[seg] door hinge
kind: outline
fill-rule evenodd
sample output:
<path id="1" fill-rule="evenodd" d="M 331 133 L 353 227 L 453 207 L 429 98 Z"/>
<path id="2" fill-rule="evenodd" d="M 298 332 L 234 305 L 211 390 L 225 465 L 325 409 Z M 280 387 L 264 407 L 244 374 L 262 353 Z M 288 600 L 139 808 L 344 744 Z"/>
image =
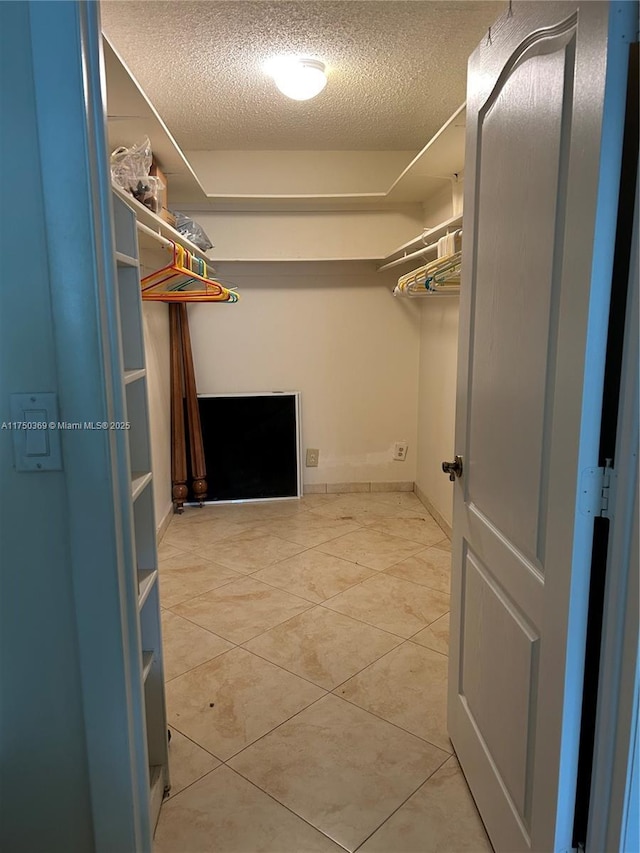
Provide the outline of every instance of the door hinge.
<path id="1" fill-rule="evenodd" d="M 611 460 L 607 458 L 605 467 L 593 467 L 584 469 L 581 475 L 580 487 L 579 508 L 580 513 L 584 515 L 611 518 L 614 485 L 615 487 L 616 474 L 611 465 Z"/>

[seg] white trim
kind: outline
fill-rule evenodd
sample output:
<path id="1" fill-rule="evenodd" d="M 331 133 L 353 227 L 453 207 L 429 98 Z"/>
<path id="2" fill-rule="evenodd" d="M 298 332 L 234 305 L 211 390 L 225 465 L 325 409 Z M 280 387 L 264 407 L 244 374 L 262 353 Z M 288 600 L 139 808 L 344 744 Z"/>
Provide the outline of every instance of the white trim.
<path id="1" fill-rule="evenodd" d="M 632 256 L 621 383 L 618 431 L 616 442 L 616 467 L 619 473 L 610 532 L 605 599 L 593 769 L 587 843 L 587 850 L 631 850 L 624 841 L 629 827 L 628 815 L 633 806 L 632 793 L 632 761 L 638 725 L 638 509 L 639 382 L 639 354 L 637 326 L 639 308 L 638 279 L 638 225 L 639 209 L 637 192 Z M 637 801 L 635 819 L 637 825 Z"/>
<path id="2" fill-rule="evenodd" d="M 301 408 L 301 394 L 298 392 L 291 392 L 295 394 L 294 406 L 295 404 L 296 435 L 297 469 L 297 498 L 303 497 L 303 484 L 301 434 L 301 421 L 302 417 Z"/>
<path id="3" fill-rule="evenodd" d="M 160 521 L 157 525 L 156 532 L 156 540 L 158 545 L 159 545 L 168 528 L 174 513 L 173 504 L 170 504 L 167 508 L 165 513 Z"/>
<path id="4" fill-rule="evenodd" d="M 421 502 L 450 541 L 452 538 L 452 527 L 444 518 L 416 483 L 414 489 L 415 493 Z"/>
<path id="5" fill-rule="evenodd" d="M 198 393 L 198 398 L 216 398 L 239 397 L 255 397 L 278 396 L 299 396 L 301 392 L 295 391 L 267 391 L 265 392 L 241 392 L 219 393 L 204 394 Z"/>
<path id="6" fill-rule="evenodd" d="M 227 505 L 250 504 L 268 503 L 294 501 L 298 501 L 301 496 L 297 495 L 295 496 L 261 498 L 239 499 L 228 500 L 210 501 L 206 500 L 201 503 L 199 502 L 185 502 L 183 506 L 189 506 L 198 507 L 202 505 L 210 506 Z"/>

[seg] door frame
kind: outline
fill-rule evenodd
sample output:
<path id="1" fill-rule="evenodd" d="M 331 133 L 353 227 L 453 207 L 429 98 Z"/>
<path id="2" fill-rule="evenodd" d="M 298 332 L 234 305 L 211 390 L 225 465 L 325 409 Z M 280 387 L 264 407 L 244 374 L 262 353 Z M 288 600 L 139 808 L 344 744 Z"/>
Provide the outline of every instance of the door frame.
<path id="1" fill-rule="evenodd" d="M 111 183 L 106 130 L 106 100 L 99 3 L 84 0 L 56 3 L 29 1 L 30 33 L 52 313 L 61 420 L 73 423 L 124 421 L 126 408 L 122 379 L 123 372 L 116 292 L 116 267 Z M 94 853 L 112 853 L 116 850 L 150 853 L 153 845 L 149 805 L 149 767 L 145 730 L 142 661 L 132 530 L 127 432 L 122 430 L 79 430 L 62 430 L 61 442 L 67 499 L 65 507 L 79 657 Z"/>
<path id="2" fill-rule="evenodd" d="M 638 625 L 639 582 L 638 575 L 639 525 L 639 479 L 638 456 L 640 393 L 640 355 L 638 342 L 639 290 L 638 241 L 640 193 L 637 184 L 625 330 L 616 457 L 616 487 L 609 542 L 593 767 L 586 850 L 633 850 L 638 837 L 639 711 L 640 676 L 639 672 Z M 630 839 L 635 828 L 635 841 Z"/>

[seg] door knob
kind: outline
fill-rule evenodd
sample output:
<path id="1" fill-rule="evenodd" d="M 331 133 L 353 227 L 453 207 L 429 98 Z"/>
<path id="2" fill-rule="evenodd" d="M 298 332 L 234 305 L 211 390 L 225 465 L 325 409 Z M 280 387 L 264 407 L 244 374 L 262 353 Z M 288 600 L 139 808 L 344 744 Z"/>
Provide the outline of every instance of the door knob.
<path id="1" fill-rule="evenodd" d="M 448 474 L 450 481 L 454 482 L 456 478 L 461 478 L 463 471 L 463 458 L 457 454 L 453 462 L 442 462 L 442 468 L 443 472 Z"/>

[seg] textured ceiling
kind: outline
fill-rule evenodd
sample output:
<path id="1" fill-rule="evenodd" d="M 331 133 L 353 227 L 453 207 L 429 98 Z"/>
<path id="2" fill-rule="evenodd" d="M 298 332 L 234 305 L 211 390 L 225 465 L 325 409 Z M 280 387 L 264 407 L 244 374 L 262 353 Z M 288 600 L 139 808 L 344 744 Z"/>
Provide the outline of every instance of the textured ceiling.
<path id="1" fill-rule="evenodd" d="M 184 150 L 241 149 L 418 150 L 465 99 L 466 59 L 490 26 L 505 10 L 505 2 L 429 0 L 378 0 L 374 2 L 322 0 L 236 0 L 173 0 L 167 3 L 156 0 L 103 0 L 101 5 L 104 30 Z M 325 61 L 329 69 L 328 86 L 315 100 L 295 103 L 280 94 L 261 66 L 272 55 L 289 53 L 312 55 Z"/>

